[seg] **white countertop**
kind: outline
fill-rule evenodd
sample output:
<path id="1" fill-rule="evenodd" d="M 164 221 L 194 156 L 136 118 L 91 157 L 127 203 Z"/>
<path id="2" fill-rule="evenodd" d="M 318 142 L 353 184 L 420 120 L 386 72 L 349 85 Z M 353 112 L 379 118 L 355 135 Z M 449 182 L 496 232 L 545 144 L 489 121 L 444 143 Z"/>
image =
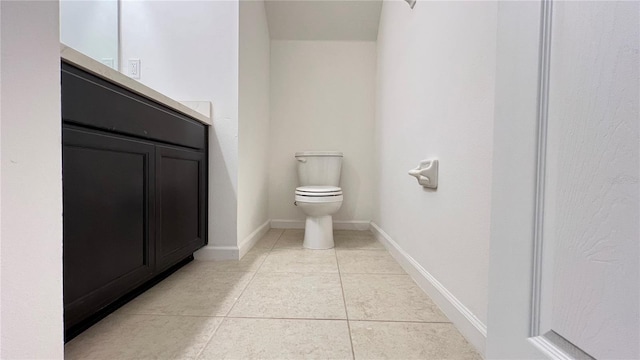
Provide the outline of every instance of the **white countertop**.
<path id="1" fill-rule="evenodd" d="M 191 101 L 182 103 L 172 99 L 125 75 L 61 43 L 60 54 L 62 60 L 81 68 L 93 74 L 123 87 L 144 97 L 160 103 L 181 113 L 189 116 L 207 125 L 212 125 L 211 119 L 193 108 L 199 108 L 204 112 L 210 114 L 210 103 Z M 203 104 L 207 104 L 209 108 L 202 110 Z"/>

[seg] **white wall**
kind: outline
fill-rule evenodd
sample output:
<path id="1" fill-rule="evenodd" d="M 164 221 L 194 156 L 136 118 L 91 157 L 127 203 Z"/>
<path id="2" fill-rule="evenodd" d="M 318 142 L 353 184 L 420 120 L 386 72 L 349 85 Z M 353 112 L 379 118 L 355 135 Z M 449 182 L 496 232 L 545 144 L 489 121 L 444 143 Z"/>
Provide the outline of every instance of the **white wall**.
<path id="1" fill-rule="evenodd" d="M 141 82 L 177 100 L 209 101 L 213 102 L 213 123 L 209 141 L 210 150 L 209 189 L 209 245 L 214 246 L 237 246 L 238 128 L 238 48 L 239 10 L 237 1 L 122 1 L 121 6 L 121 47 L 123 64 L 130 58 L 141 59 Z"/>
<path id="2" fill-rule="evenodd" d="M 118 0 L 61 0 L 60 5 L 60 41 L 65 44 L 99 61 L 106 59 L 113 59 L 113 68 L 118 69 Z"/>
<path id="3" fill-rule="evenodd" d="M 335 150 L 344 152 L 341 183 L 345 198 L 342 207 L 333 217 L 335 221 L 370 221 L 373 209 L 375 162 L 373 137 L 375 113 L 376 42 L 286 41 L 271 41 L 271 160 L 269 166 L 269 215 L 271 219 L 304 221 L 305 215 L 293 205 L 294 193 L 297 183 L 295 152 L 306 150 Z"/>
<path id="4" fill-rule="evenodd" d="M 275 40 L 308 40 L 315 41 L 319 40 L 334 41 L 376 41 L 382 0 L 355 1 L 347 0 L 338 1 L 308 0 L 306 1 L 266 1 L 266 7 L 271 38 Z"/>
<path id="5" fill-rule="evenodd" d="M 378 40 L 378 70 L 376 142 L 377 149 L 379 201 L 374 220 L 402 249 L 429 273 L 480 322 L 486 324 L 487 314 L 488 260 L 490 225 L 490 205 L 492 170 L 492 146 L 497 7 L 496 2 L 418 2 L 412 11 L 403 1 L 390 1 L 383 4 Z M 419 186 L 415 178 L 408 176 L 407 171 L 417 166 L 421 159 L 435 158 L 440 160 L 438 190 L 426 190 Z M 456 324 L 470 339 L 466 324 Z M 475 342 L 481 351 L 485 344 Z"/>
<path id="6" fill-rule="evenodd" d="M 1 61 L 1 107 L 0 112 L 1 176 L 0 261 L 1 286 L 0 305 L 0 359 L 63 359 L 62 248 L 62 197 L 59 16 L 58 1 L 3 1 L 0 5 Z"/>
<path id="7" fill-rule="evenodd" d="M 0 286 L 2 281 L 2 233 L 1 229 L 2 221 L 2 198 L 1 194 L 2 184 L 2 167 L 0 166 Z M 2 56 L 0 56 L 0 151 L 2 148 L 2 85 Z M 2 323 L 2 295 L 0 292 L 0 357 L 2 356 L 1 352 L 3 339 Z M 2 27 L 0 21 L 0 52 L 1 54 L 2 32 Z M 0 6 L 0 20 L 1 22 L 2 10 L 2 6 Z M 0 153 L 0 163 L 1 165 L 1 151 Z"/>
<path id="8" fill-rule="evenodd" d="M 260 1 L 241 1 L 239 11 L 240 20 L 239 37 L 239 91 L 238 186 L 238 240 L 240 245 L 244 240 L 253 241 L 247 237 L 268 221 L 268 174 L 269 152 L 269 77 L 270 41 L 264 1 Z"/>

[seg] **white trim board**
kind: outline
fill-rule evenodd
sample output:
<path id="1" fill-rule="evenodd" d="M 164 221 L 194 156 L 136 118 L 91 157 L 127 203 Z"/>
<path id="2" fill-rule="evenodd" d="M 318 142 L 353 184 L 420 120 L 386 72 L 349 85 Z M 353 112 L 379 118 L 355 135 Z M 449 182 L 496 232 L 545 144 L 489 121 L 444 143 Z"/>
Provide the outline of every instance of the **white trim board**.
<path id="1" fill-rule="evenodd" d="M 252 249 L 257 242 L 269 231 L 270 227 L 270 220 L 267 220 L 244 239 L 240 242 L 238 246 L 239 252 L 239 259 L 241 259 L 248 251 Z"/>
<path id="2" fill-rule="evenodd" d="M 483 357 L 485 353 L 487 330 L 486 325 L 481 321 L 434 277 L 428 272 L 415 260 L 398 245 L 394 240 L 375 223 L 371 221 L 371 229 L 376 239 L 382 243 L 403 268 L 413 279 L 418 285 L 440 308 L 462 334 L 478 351 Z"/>
<path id="3" fill-rule="evenodd" d="M 333 226 L 334 230 L 369 230 L 372 228 L 370 227 L 371 221 L 361 221 L 355 220 L 353 221 L 333 221 Z M 280 229 L 305 229 L 305 220 L 294 220 L 278 219 L 274 219 L 270 221 L 271 225 L 271 228 Z"/>
<path id="4" fill-rule="evenodd" d="M 207 261 L 235 260 L 239 260 L 239 254 L 240 252 L 238 246 L 224 246 L 208 245 L 196 251 L 193 255 L 196 260 Z"/>
<path id="5" fill-rule="evenodd" d="M 261 225 L 238 244 L 238 246 L 226 246 L 208 245 L 200 249 L 194 253 L 194 257 L 196 260 L 209 261 L 234 260 L 239 260 L 267 233 L 270 228 L 270 220 L 268 220 Z"/>

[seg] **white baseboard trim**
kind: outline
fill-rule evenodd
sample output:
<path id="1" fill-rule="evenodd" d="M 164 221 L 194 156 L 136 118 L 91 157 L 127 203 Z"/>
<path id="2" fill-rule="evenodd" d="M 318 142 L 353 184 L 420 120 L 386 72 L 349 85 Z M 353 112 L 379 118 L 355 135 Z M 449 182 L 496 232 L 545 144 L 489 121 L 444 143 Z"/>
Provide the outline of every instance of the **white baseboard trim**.
<path id="1" fill-rule="evenodd" d="M 244 239 L 240 242 L 238 246 L 239 250 L 239 259 L 241 259 L 270 229 L 270 220 L 267 220 Z"/>
<path id="2" fill-rule="evenodd" d="M 370 221 L 333 221 L 333 228 L 336 230 L 371 230 Z M 304 229 L 305 225 L 305 220 L 295 220 L 273 219 L 271 222 L 271 228 L 280 229 Z"/>
<path id="3" fill-rule="evenodd" d="M 224 246 L 208 245 L 196 251 L 193 255 L 196 260 L 207 261 L 234 260 L 239 260 L 239 248 L 236 246 Z"/>
<path id="4" fill-rule="evenodd" d="M 262 238 L 270 228 L 270 220 L 268 220 L 261 225 L 244 239 L 240 242 L 238 246 L 226 246 L 208 245 L 200 249 L 194 253 L 194 257 L 196 260 L 207 261 L 233 260 L 239 260 L 254 246 L 256 242 Z"/>
<path id="5" fill-rule="evenodd" d="M 305 220 L 290 220 L 276 219 L 272 219 L 271 222 L 271 228 L 280 229 L 304 229 L 305 224 Z"/>
<path id="6" fill-rule="evenodd" d="M 406 252 L 385 232 L 375 223 L 371 221 L 371 229 L 377 239 L 384 244 L 386 248 L 425 293 L 427 293 L 464 336 L 477 350 L 483 357 L 485 353 L 487 330 L 486 325 L 481 321 L 434 277 Z"/>
<path id="7" fill-rule="evenodd" d="M 369 221 L 334 221 L 333 223 L 334 229 L 339 230 L 357 230 L 361 231 L 370 230 L 371 228 L 371 222 Z"/>

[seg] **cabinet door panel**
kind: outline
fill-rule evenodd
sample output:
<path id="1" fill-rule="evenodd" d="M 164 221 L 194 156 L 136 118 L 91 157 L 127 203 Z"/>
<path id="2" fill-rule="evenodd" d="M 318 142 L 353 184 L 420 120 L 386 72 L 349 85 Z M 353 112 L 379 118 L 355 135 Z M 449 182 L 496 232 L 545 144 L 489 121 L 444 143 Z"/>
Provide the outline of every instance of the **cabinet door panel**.
<path id="1" fill-rule="evenodd" d="M 205 171 L 206 167 L 204 153 L 190 150 L 158 146 L 156 146 L 156 172 L 158 215 L 158 222 L 157 261 L 159 268 L 163 268 L 184 257 L 189 255 L 204 244 L 205 234 Z"/>
<path id="2" fill-rule="evenodd" d="M 148 143 L 91 131 L 65 128 L 63 134 L 63 155 L 64 257 L 64 279 L 65 327 L 68 328 L 89 314 L 111 302 L 151 277 L 154 267 L 154 221 L 153 217 L 154 201 L 154 146 Z"/>

